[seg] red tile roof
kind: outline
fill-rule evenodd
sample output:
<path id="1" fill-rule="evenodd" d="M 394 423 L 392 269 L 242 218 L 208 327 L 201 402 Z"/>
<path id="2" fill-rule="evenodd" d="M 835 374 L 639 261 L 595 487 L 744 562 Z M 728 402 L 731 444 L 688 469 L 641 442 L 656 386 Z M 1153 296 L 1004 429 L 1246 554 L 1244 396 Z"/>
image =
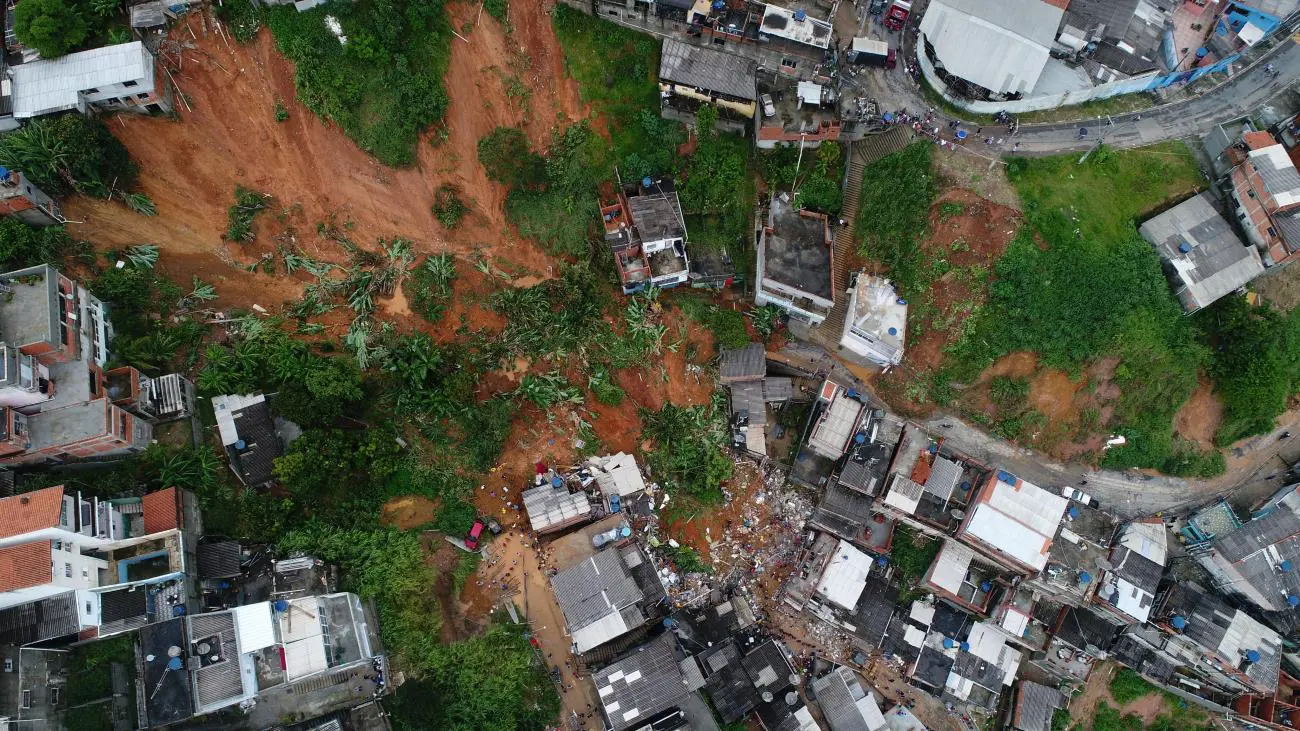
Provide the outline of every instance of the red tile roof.
<path id="1" fill-rule="evenodd" d="M 24 534 L 30 532 L 55 527 L 59 524 L 64 489 L 61 485 L 14 496 L 0 499 L 0 538 L 7 538 Z"/>
<path id="2" fill-rule="evenodd" d="M 52 567 L 51 541 L 41 540 L 0 548 L 0 591 L 10 591 L 37 586 L 48 583 L 52 580 Z"/>
<path id="3" fill-rule="evenodd" d="M 1069 5 L 1069 0 L 1044 0 L 1045 3 L 1054 7 L 1058 8 L 1062 10 L 1067 10 Z"/>
<path id="4" fill-rule="evenodd" d="M 150 534 L 181 528 L 180 502 L 177 490 L 173 487 L 147 494 L 142 498 L 142 508 L 144 523 L 144 530 L 146 534 Z"/>
<path id="5" fill-rule="evenodd" d="M 1254 131 L 1243 134 L 1243 140 L 1251 151 L 1266 148 L 1278 144 L 1277 140 L 1267 131 Z"/>

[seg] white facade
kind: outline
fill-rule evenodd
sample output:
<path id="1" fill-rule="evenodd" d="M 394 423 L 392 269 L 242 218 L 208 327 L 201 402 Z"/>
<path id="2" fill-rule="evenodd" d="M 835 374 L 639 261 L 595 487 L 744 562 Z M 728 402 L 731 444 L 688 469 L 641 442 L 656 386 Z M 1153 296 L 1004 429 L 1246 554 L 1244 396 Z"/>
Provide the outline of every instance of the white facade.
<path id="1" fill-rule="evenodd" d="M 856 284 L 850 295 L 849 306 L 840 343 L 841 347 L 884 367 L 896 365 L 902 362 L 906 333 L 906 325 L 908 306 L 889 280 L 863 272 L 858 276 Z"/>
<path id="2" fill-rule="evenodd" d="M 16 65 L 10 69 L 13 87 L 13 114 L 18 120 L 75 109 L 85 114 L 90 104 L 113 108 L 132 107 L 161 101 L 156 91 L 153 57 L 140 41 L 71 53 L 54 59 L 44 59 Z"/>

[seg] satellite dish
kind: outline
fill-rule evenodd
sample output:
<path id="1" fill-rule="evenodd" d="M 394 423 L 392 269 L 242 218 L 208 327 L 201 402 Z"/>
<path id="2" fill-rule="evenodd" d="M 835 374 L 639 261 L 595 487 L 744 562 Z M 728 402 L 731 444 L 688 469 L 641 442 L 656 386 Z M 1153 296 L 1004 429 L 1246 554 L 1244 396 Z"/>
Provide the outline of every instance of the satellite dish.
<path id="1" fill-rule="evenodd" d="M 1114 568 L 1107 558 L 1102 557 L 1097 559 L 1095 563 L 1099 569 L 1106 571 L 1112 570 Z"/>
<path id="2" fill-rule="evenodd" d="M 773 694 L 768 691 L 764 691 L 761 696 L 762 700 L 766 703 L 770 703 L 774 698 Z"/>
<path id="3" fill-rule="evenodd" d="M 197 654 L 201 655 L 205 655 L 209 653 L 211 649 L 210 643 L 206 642 L 201 642 L 196 646 Z"/>
<path id="4" fill-rule="evenodd" d="M 793 706 L 798 703 L 798 694 L 793 691 L 786 693 L 785 700 L 787 704 Z"/>
<path id="5" fill-rule="evenodd" d="M 950 515 L 957 520 L 961 520 L 965 518 L 965 513 L 962 509 L 955 508 L 950 511 Z"/>

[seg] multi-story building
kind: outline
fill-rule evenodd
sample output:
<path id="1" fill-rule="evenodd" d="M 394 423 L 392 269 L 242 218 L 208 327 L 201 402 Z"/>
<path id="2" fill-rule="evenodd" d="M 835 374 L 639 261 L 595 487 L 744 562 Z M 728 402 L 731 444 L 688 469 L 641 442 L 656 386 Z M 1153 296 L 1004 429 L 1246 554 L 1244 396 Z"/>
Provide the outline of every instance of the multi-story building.
<path id="1" fill-rule="evenodd" d="M 1067 508 L 1067 500 L 1061 496 L 1044 490 L 1006 471 L 1000 470 L 990 476 L 969 508 L 956 537 L 995 561 L 1017 573 L 1036 574 L 1047 566 L 1050 550 Z"/>
<path id="2" fill-rule="evenodd" d="M 784 309 L 792 319 L 813 326 L 820 325 L 834 306 L 832 240 L 828 218 L 822 214 L 796 208 L 781 196 L 773 194 L 769 204 L 767 223 L 762 230 L 758 247 L 755 301 L 757 305 L 772 304 Z"/>
<path id="3" fill-rule="evenodd" d="M 47 226 L 61 224 L 65 221 L 57 202 L 33 184 L 20 172 L 0 167 L 0 216 L 9 216 L 33 226 Z"/>
<path id="4" fill-rule="evenodd" d="M 1246 151 L 1232 150 L 1240 160 L 1230 174 L 1231 194 L 1237 217 L 1248 241 L 1259 248 L 1265 264 L 1274 265 L 1288 261 L 1300 251 L 1300 174 L 1284 147 L 1267 132 L 1247 132 L 1241 137 Z"/>
<path id="5" fill-rule="evenodd" d="M 194 561 L 195 542 L 202 529 L 196 501 L 189 492 L 170 488 L 137 498 L 104 501 L 57 486 L 0 499 L 0 629 L 0 644 L 22 645 L 74 634 L 84 639 L 125 631 L 185 611 L 188 597 L 186 573 Z M 44 625 L 25 619 L 37 615 L 50 619 L 61 615 L 64 622 Z"/>
<path id="6" fill-rule="evenodd" d="M 1158 518 L 1131 522 L 1121 530 L 1108 562 L 1098 579 L 1098 587 L 1092 598 L 1093 603 L 1115 619 L 1128 624 L 1143 624 L 1148 620 L 1165 567 L 1167 556 L 1164 522 Z"/>
<path id="7" fill-rule="evenodd" d="M 162 72 L 148 48 L 140 40 L 68 54 L 57 58 L 34 60 L 11 67 L 13 117 L 23 119 L 72 110 L 87 114 L 92 108 L 112 111 L 125 110 L 162 113 L 171 109 L 165 86 L 161 79 Z"/>
<path id="8" fill-rule="evenodd" d="M 649 287 L 668 288 L 687 282 L 689 265 L 686 247 L 686 230 L 679 199 L 670 181 L 647 178 L 636 184 L 622 185 L 615 201 L 602 204 L 601 212 L 605 230 L 605 239 L 612 252 L 624 293 L 630 294 Z"/>
<path id="9" fill-rule="evenodd" d="M 130 366 L 104 371 L 112 331 L 104 304 L 85 288 L 46 264 L 0 275 L 0 417 L 0 464 L 25 464 L 117 455 L 141 451 L 152 441 L 152 421 L 183 416 L 192 410 L 193 386 L 177 373 L 150 379 Z"/>

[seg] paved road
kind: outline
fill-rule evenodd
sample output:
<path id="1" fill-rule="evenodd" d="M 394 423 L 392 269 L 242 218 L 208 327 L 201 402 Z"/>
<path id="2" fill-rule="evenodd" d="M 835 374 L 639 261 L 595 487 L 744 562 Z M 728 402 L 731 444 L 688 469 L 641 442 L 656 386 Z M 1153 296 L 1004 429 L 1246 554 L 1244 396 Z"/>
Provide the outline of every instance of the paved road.
<path id="1" fill-rule="evenodd" d="M 1201 134 L 1213 125 L 1253 111 L 1300 80 L 1300 47 L 1294 39 L 1284 39 L 1260 61 L 1238 72 L 1223 84 L 1199 96 L 1174 102 L 1141 112 L 1113 116 L 1111 126 L 1092 118 L 1082 122 L 1023 124 L 1017 136 L 1007 137 L 1003 128 L 984 128 L 984 135 L 1003 133 L 1004 145 L 988 150 L 979 140 L 968 143 L 967 148 L 979 153 L 994 151 L 1009 154 L 1018 141 L 1020 154 L 1043 154 L 1074 150 L 1082 151 L 1095 146 L 1099 135 L 1109 144 L 1116 147 L 1134 147 Z M 841 93 L 846 97 L 857 95 L 877 99 L 883 110 L 907 109 L 913 112 L 927 108 L 917 82 L 906 73 L 902 63 L 892 71 L 864 70 L 855 77 L 846 75 Z M 864 27 L 868 35 L 899 45 L 900 34 L 886 31 L 873 20 Z M 946 134 L 949 118 L 939 114 L 937 124 Z M 1086 126 L 1089 132 L 1084 140 L 1077 139 L 1080 126 Z M 1263 67 L 1271 62 L 1279 73 L 1271 76 Z"/>

